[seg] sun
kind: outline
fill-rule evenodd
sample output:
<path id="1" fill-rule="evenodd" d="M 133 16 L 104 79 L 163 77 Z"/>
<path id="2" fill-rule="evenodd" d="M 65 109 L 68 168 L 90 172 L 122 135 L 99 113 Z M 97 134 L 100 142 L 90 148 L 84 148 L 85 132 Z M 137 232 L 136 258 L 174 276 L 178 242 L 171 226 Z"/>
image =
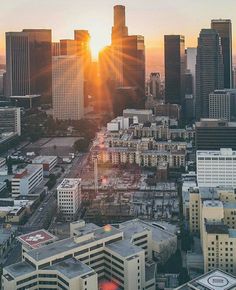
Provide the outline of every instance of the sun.
<path id="1" fill-rule="evenodd" d="M 96 35 L 91 35 L 90 46 L 92 57 L 94 60 L 98 60 L 98 56 L 100 51 L 106 46 L 107 46 L 107 44 L 106 40 L 102 37 L 100 36 L 102 35 L 94 34 Z"/>

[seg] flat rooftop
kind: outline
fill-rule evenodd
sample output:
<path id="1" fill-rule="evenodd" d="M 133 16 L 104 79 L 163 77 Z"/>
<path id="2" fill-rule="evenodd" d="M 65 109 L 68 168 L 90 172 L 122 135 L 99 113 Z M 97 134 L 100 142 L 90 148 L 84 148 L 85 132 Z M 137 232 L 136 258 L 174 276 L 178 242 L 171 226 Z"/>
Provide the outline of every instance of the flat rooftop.
<path id="1" fill-rule="evenodd" d="M 235 289 L 236 285 L 236 277 L 217 269 L 207 273 L 175 289 L 182 290 L 198 289 L 203 290 L 231 290 Z"/>
<path id="2" fill-rule="evenodd" d="M 219 208 L 223 208 L 223 202 L 218 200 L 205 200 L 204 202 L 203 200 L 203 205 L 206 207 L 212 207 Z"/>
<path id="3" fill-rule="evenodd" d="M 205 225 L 206 228 L 206 232 L 209 234 L 229 234 L 229 230 L 227 226 L 222 223 L 208 223 L 208 221 Z"/>
<path id="4" fill-rule="evenodd" d="M 19 177 L 20 179 L 28 177 L 32 175 L 40 169 L 38 168 L 43 168 L 41 164 L 28 164 L 25 168 L 18 170 L 17 171 L 15 174 L 14 178 L 19 178 L 15 176 L 23 174 L 22 177 Z M 22 173 L 26 172 L 25 173 L 25 174 Z"/>
<path id="5" fill-rule="evenodd" d="M 56 158 L 57 160 L 57 156 L 39 156 L 35 157 L 32 161 L 33 164 L 42 164 L 47 163 L 45 164 L 53 162 Z"/>
<path id="6" fill-rule="evenodd" d="M 199 150 L 196 152 L 197 156 L 208 157 L 221 156 L 225 157 L 234 156 L 236 155 L 236 151 L 234 151 L 230 148 L 222 148 L 219 150 Z"/>
<path id="7" fill-rule="evenodd" d="M 70 258 L 70 259 L 65 260 L 48 267 L 47 267 L 42 270 L 55 270 L 61 273 L 70 279 L 76 277 L 92 273 L 95 273 L 94 270 L 85 264 L 74 258 Z"/>
<path id="8" fill-rule="evenodd" d="M 57 238 L 46 230 L 42 229 L 42 230 L 35 231 L 28 234 L 22 235 L 17 237 L 18 240 L 22 243 L 33 249 L 35 249 L 39 247 L 43 244 L 55 241 Z"/>
<path id="9" fill-rule="evenodd" d="M 151 224 L 138 219 L 134 219 L 120 224 L 120 230 L 124 232 L 124 238 L 128 240 L 135 234 L 143 231 L 147 231 L 147 230 L 152 232 L 152 239 L 157 242 L 160 243 L 173 238 L 175 235 L 166 230 L 164 230 Z"/>
<path id="10" fill-rule="evenodd" d="M 66 252 L 89 244 L 95 241 L 101 240 L 101 239 L 112 236 L 116 234 L 121 233 L 121 231 L 111 226 L 105 226 L 98 229 L 93 232 L 93 237 L 89 236 L 87 240 L 82 240 L 80 243 L 80 239 L 79 237 L 63 239 L 63 240 L 53 242 L 53 243 L 49 244 L 38 249 L 34 249 L 27 252 L 27 256 L 28 255 L 37 261 L 38 261 L 51 257 L 56 256 L 62 253 L 66 256 Z"/>
<path id="11" fill-rule="evenodd" d="M 115 242 L 108 245 L 106 245 L 106 249 L 107 248 L 111 250 L 119 255 L 124 258 L 129 258 L 129 257 L 137 254 L 145 250 L 132 244 L 127 240 L 120 240 L 122 241 Z"/>
<path id="12" fill-rule="evenodd" d="M 75 178 L 65 178 L 57 188 L 57 190 L 68 189 L 76 189 L 81 182 L 81 179 Z"/>
<path id="13" fill-rule="evenodd" d="M 28 274 L 33 272 L 34 270 L 35 272 L 35 268 L 28 263 L 24 261 L 22 262 L 18 262 L 20 263 L 13 264 L 4 268 L 13 278 L 16 278 L 22 275 Z"/>

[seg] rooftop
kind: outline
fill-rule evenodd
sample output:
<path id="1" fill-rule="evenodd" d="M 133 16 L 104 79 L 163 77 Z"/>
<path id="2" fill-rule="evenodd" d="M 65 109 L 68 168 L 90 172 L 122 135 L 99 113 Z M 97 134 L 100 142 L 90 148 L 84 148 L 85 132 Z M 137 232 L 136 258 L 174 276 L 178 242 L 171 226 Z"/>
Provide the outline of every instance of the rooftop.
<path id="1" fill-rule="evenodd" d="M 138 219 L 134 219 L 134 220 L 127 221 L 120 224 L 120 228 L 124 233 L 124 238 L 128 240 L 135 234 L 144 231 L 151 231 L 152 233 L 152 239 L 157 242 L 159 243 L 172 238 L 176 236 L 168 231 L 162 229 L 151 224 Z"/>
<path id="2" fill-rule="evenodd" d="M 31 272 L 35 271 L 35 268 L 28 263 L 24 261 L 14 264 L 11 265 L 4 268 L 13 278 L 15 278 L 19 276 L 31 273 Z"/>
<path id="3" fill-rule="evenodd" d="M 205 207 L 209 207 L 222 208 L 223 207 L 223 203 L 221 201 L 217 200 L 205 200 L 203 203 L 203 204 Z"/>
<path id="4" fill-rule="evenodd" d="M 81 182 L 81 179 L 75 178 L 65 178 L 57 188 L 57 190 L 66 189 L 76 189 Z"/>
<path id="5" fill-rule="evenodd" d="M 106 249 L 107 248 L 111 250 L 119 255 L 124 258 L 129 258 L 129 257 L 137 254 L 145 250 L 132 244 L 127 240 L 120 240 L 122 241 L 115 242 L 108 245 L 106 245 Z"/>
<path id="6" fill-rule="evenodd" d="M 221 270 L 216 269 L 212 271 L 207 273 L 175 289 L 182 290 L 198 289 L 203 290 L 231 290 L 235 289 L 236 285 L 236 278 L 230 274 L 226 273 Z"/>
<path id="7" fill-rule="evenodd" d="M 55 156 L 39 156 L 35 157 L 32 161 L 33 165 L 35 163 L 37 164 L 48 163 L 52 162 L 56 159 L 58 158 Z"/>
<path id="8" fill-rule="evenodd" d="M 206 232 L 209 234 L 229 234 L 229 230 L 227 226 L 222 223 L 212 223 L 208 222 L 205 224 L 206 230 Z"/>
<path id="9" fill-rule="evenodd" d="M 28 246 L 32 249 L 35 249 L 39 247 L 43 244 L 55 241 L 57 238 L 46 230 L 42 229 L 42 230 L 35 231 L 28 234 L 22 235 L 16 238 L 20 241 L 20 242 Z"/>
<path id="10" fill-rule="evenodd" d="M 76 277 L 91 273 L 91 272 L 94 273 L 94 270 L 85 264 L 74 258 L 70 258 L 70 259 L 65 260 L 48 267 L 47 267 L 42 270 L 55 270 L 61 273 L 70 279 Z"/>

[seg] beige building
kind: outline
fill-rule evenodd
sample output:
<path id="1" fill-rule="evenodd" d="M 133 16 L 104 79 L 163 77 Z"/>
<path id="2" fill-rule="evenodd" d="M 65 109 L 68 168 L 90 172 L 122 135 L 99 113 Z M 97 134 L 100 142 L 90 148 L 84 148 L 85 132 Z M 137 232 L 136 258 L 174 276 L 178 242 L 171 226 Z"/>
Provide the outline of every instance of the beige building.
<path id="1" fill-rule="evenodd" d="M 84 81 L 83 72 L 83 67 L 82 60 L 76 56 L 65 55 L 61 56 L 54 56 L 52 63 L 52 90 L 53 112 L 53 118 L 61 120 L 81 120 L 84 116 L 84 94 L 83 85 Z"/>
<path id="2" fill-rule="evenodd" d="M 212 189 L 214 188 L 197 188 L 189 190 L 189 221 L 190 231 L 194 233 L 200 233 L 201 242 L 204 262 L 204 272 L 219 268 L 229 273 L 236 274 L 236 257 L 235 253 L 236 241 L 236 204 L 235 189 L 229 188 L 219 188 Z"/>
<path id="3" fill-rule="evenodd" d="M 100 286 L 104 283 L 115 285 L 118 289 L 133 290 L 155 290 L 155 281 L 156 265 L 151 259 L 153 255 L 155 256 L 156 251 L 169 253 L 168 255 L 176 251 L 177 243 L 177 239 L 175 235 L 163 230 L 162 234 L 157 241 L 156 228 L 146 223 L 139 220 L 135 220 L 120 224 L 119 229 L 108 225 L 101 227 L 94 224 L 86 224 L 81 220 L 70 224 L 70 238 L 49 243 L 54 237 L 47 238 L 48 232 L 34 233 L 21 237 L 24 243 L 30 244 L 23 253 L 22 262 L 11 265 L 4 268 L 2 279 L 4 290 L 37 289 L 60 289 L 83 290 L 98 290 Z M 38 245 L 40 241 L 39 236 L 43 238 L 43 246 Z M 35 236 L 37 236 L 37 245 L 32 247 L 35 242 Z M 169 246 L 168 250 L 165 245 Z"/>
<path id="4" fill-rule="evenodd" d="M 76 217 L 81 201 L 81 179 L 79 179 L 65 178 L 57 188 L 57 198 L 58 212 L 63 215 L 66 221 L 73 221 Z"/>

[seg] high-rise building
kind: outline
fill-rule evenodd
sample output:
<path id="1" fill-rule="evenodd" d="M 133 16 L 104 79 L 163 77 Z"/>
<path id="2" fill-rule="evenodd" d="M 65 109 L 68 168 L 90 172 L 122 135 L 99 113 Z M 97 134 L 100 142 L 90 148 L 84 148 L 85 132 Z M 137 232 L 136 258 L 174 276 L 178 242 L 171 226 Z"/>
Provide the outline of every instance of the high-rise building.
<path id="1" fill-rule="evenodd" d="M 114 5 L 114 24 L 112 28 L 112 47 L 113 53 L 114 71 L 113 69 L 114 78 L 116 82 L 117 86 L 123 86 L 123 61 L 124 63 L 123 56 L 123 38 L 128 36 L 128 29 L 126 25 L 125 12 L 125 6 L 120 5 L 116 5 L 115 7 Z"/>
<path id="2" fill-rule="evenodd" d="M 211 20 L 211 28 L 216 30 L 218 32 L 221 39 L 222 50 L 224 67 L 224 88 L 232 88 L 233 83 L 232 76 L 232 27 L 231 20 L 229 19 L 219 19 L 215 20 Z"/>
<path id="3" fill-rule="evenodd" d="M 80 57 L 74 56 L 69 56 L 57 56 L 53 57 L 53 71 L 52 88 L 53 110 L 53 118 L 63 120 L 79 120 L 83 118 L 84 114 L 84 94 L 83 87 L 84 83 L 83 72 L 83 63 Z"/>
<path id="4" fill-rule="evenodd" d="M 87 107 L 89 100 L 89 95 L 92 94 L 91 90 L 93 85 L 95 81 L 91 76 L 92 67 L 91 69 L 92 63 L 91 53 L 90 46 L 90 37 L 91 39 L 89 32 L 86 30 L 75 30 L 74 33 L 74 38 L 76 42 L 77 51 L 76 54 L 79 57 L 81 57 L 83 64 L 84 84 L 84 105 Z"/>
<path id="5" fill-rule="evenodd" d="M 233 70 L 233 88 L 236 88 L 236 67 L 234 67 Z"/>
<path id="6" fill-rule="evenodd" d="M 60 56 L 60 42 L 52 42 L 52 56 Z"/>
<path id="7" fill-rule="evenodd" d="M 232 151 L 232 149 L 228 148 L 221 148 L 220 150 L 210 151 L 199 150 L 196 155 L 197 171 L 197 182 L 199 187 L 210 187 L 225 186 L 229 186 L 236 187 L 236 151 Z"/>
<path id="8" fill-rule="evenodd" d="M 154 72 L 150 74 L 150 77 L 148 83 L 148 94 L 154 96 L 152 97 L 158 99 L 156 100 L 160 100 L 162 99 L 161 90 L 161 84 L 160 73 L 156 72 Z"/>
<path id="9" fill-rule="evenodd" d="M 144 37 L 139 35 L 128 36 L 123 38 L 123 85 L 127 87 L 134 87 L 138 90 L 140 98 L 136 101 L 140 104 L 142 97 L 144 100 L 145 92 L 145 52 Z"/>
<path id="10" fill-rule="evenodd" d="M 199 122 L 196 122 L 196 133 L 195 137 L 196 147 L 197 150 L 220 150 L 220 148 L 231 148 L 236 151 L 236 122 L 228 122 L 223 120 L 207 119 L 203 119 Z"/>
<path id="11" fill-rule="evenodd" d="M 77 53 L 77 48 L 76 41 L 71 39 L 63 39 L 61 40 L 60 41 L 60 55 L 74 55 L 74 57 Z"/>
<path id="12" fill-rule="evenodd" d="M 20 136 L 21 134 L 21 117 L 20 108 L 10 107 L 4 107 L 0 108 L 0 133 L 12 132 L 15 133 Z"/>
<path id="13" fill-rule="evenodd" d="M 209 118 L 216 119 L 221 119 L 225 120 L 230 121 L 236 118 L 236 90 L 234 89 L 226 89 L 222 90 L 216 90 L 213 92 L 209 94 Z"/>
<path id="14" fill-rule="evenodd" d="M 165 35 L 164 39 L 165 61 L 165 99 L 167 103 L 182 104 L 184 97 L 184 85 L 185 63 L 185 40 L 184 36 L 178 35 Z"/>
<path id="15" fill-rule="evenodd" d="M 216 89 L 222 89 L 224 86 L 224 71 L 222 50 L 220 38 L 218 33 L 213 29 L 202 29 L 199 36 L 198 41 L 197 55 L 196 70 L 196 117 L 198 121 L 201 118 L 207 118 L 209 114 L 209 94 Z"/>
<path id="16" fill-rule="evenodd" d="M 193 94 L 195 97 L 196 91 L 196 62 L 197 52 L 197 48 L 194 48 L 190 47 L 192 48 L 187 48 L 186 53 L 187 51 L 187 70 L 191 73 L 193 82 Z"/>
<path id="17" fill-rule="evenodd" d="M 25 29 L 21 32 L 10 32 L 6 33 L 6 60 L 7 74 L 6 78 L 7 84 L 7 96 L 41 95 L 44 102 L 50 102 L 52 85 L 52 57 L 51 34 L 51 30 L 43 29 Z"/>
<path id="18" fill-rule="evenodd" d="M 81 201 L 81 179 L 75 179 L 69 178 L 71 179 L 66 179 L 65 178 L 57 188 L 57 192 L 58 210 L 64 217 L 66 221 L 73 221 L 76 217 Z"/>

